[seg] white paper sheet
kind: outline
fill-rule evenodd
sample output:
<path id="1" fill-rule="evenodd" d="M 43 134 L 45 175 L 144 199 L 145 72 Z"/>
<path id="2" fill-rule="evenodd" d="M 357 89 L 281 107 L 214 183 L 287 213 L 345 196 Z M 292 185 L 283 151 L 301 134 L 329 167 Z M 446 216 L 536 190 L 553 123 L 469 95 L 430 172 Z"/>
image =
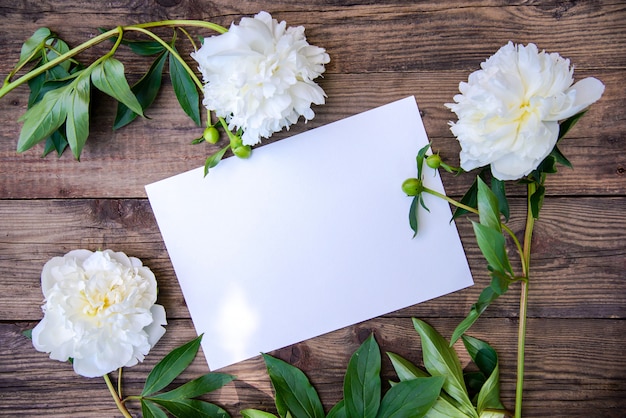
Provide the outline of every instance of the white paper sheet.
<path id="1" fill-rule="evenodd" d="M 249 160 L 225 159 L 204 178 L 200 168 L 145 186 L 197 332 L 204 333 L 202 347 L 210 368 L 214 370 L 243 360 L 473 285 L 467 261 L 447 204 L 441 199 L 425 196 L 430 213 L 421 212 L 419 235 L 414 240 L 407 220 L 411 199 L 402 192 L 401 184 L 407 178 L 416 176 L 415 155 L 428 140 L 414 99 L 410 97 L 256 149 Z M 437 174 L 426 166 L 425 185 L 442 192 L 443 188 Z"/>

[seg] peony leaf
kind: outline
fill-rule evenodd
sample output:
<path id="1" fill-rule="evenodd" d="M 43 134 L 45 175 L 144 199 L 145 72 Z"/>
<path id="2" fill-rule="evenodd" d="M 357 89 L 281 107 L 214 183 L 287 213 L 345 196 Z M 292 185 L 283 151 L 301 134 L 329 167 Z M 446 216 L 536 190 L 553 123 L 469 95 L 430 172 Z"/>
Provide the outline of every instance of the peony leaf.
<path id="1" fill-rule="evenodd" d="M 141 399 L 142 413 L 143 418 L 167 418 L 167 414 L 162 410 L 153 402 L 145 399 Z"/>
<path id="2" fill-rule="evenodd" d="M 379 418 L 396 417 L 403 417 L 412 418 L 423 417 L 431 408 L 435 404 L 440 393 L 445 380 L 444 376 L 436 376 L 434 377 L 421 377 L 401 382 L 393 387 L 386 393 L 381 402 L 377 417 Z"/>
<path id="3" fill-rule="evenodd" d="M 510 210 L 507 198 L 506 197 L 505 182 L 494 177 L 493 177 L 491 181 L 491 189 L 494 194 L 497 198 L 499 211 L 504 217 L 508 221 L 510 217 Z"/>
<path id="4" fill-rule="evenodd" d="M 381 381 L 380 377 L 381 363 L 381 359 L 379 347 L 372 333 L 363 343 L 352 356 L 349 362 L 345 376 L 343 389 L 346 412 L 348 416 L 361 418 L 376 417 L 380 405 L 381 389 Z"/>
<path id="5" fill-rule="evenodd" d="M 428 372 L 433 376 L 441 376 L 445 377 L 443 388 L 458 404 L 459 409 L 472 417 L 475 413 L 474 408 L 469 398 L 465 385 L 462 371 L 459 359 L 454 349 L 450 347 L 448 342 L 433 328 L 423 321 L 413 318 L 413 323 L 415 328 L 420 335 L 423 353 L 424 364 Z"/>
<path id="6" fill-rule="evenodd" d="M 46 40 L 52 36 L 51 32 L 48 28 L 42 27 L 36 30 L 31 37 L 27 39 L 21 47 L 20 56 L 19 60 L 15 67 L 15 68 L 19 68 L 25 64 L 33 59 L 44 47 Z"/>
<path id="7" fill-rule="evenodd" d="M 498 198 L 480 177 L 476 177 L 478 187 L 477 196 L 477 208 L 478 206 L 480 224 L 493 230 L 501 232 L 502 228 L 501 227 L 499 205 Z"/>
<path id="8" fill-rule="evenodd" d="M 162 74 L 165 62 L 168 55 L 167 53 L 162 53 L 154 61 L 145 75 L 135 84 L 130 89 L 135 95 L 143 110 L 147 109 L 154 101 L 160 89 L 162 81 Z M 124 103 L 118 102 L 117 111 L 113 129 L 118 129 L 132 122 L 138 115 L 129 108 Z"/>
<path id="9" fill-rule="evenodd" d="M 72 84 L 73 88 L 67 96 L 66 101 L 67 114 L 66 129 L 66 138 L 75 158 L 79 161 L 81 152 L 89 134 L 89 113 L 90 91 L 91 87 L 89 75 L 85 76 L 79 76 Z"/>
<path id="10" fill-rule="evenodd" d="M 17 152 L 24 152 L 51 135 L 64 123 L 67 115 L 66 102 L 67 88 L 58 88 L 58 89 L 50 91 L 37 103 L 25 112 L 25 114 L 19 119 L 25 121 L 20 134 L 17 146 Z"/>
<path id="11" fill-rule="evenodd" d="M 344 400 L 340 400 L 329 412 L 326 418 L 347 418 L 347 412 L 346 414 L 345 404 Z"/>
<path id="12" fill-rule="evenodd" d="M 135 96 L 132 92 L 125 77 L 123 64 L 115 58 L 109 57 L 93 68 L 91 74 L 91 79 L 95 87 L 114 98 L 118 101 L 123 103 L 134 112 L 143 117 L 143 111 L 140 104 Z"/>
<path id="13" fill-rule="evenodd" d="M 188 367 L 195 357 L 199 348 L 202 334 L 193 340 L 173 350 L 162 359 L 151 371 L 147 378 L 141 395 L 146 396 L 150 395 L 164 388 L 169 384 Z"/>
<path id="14" fill-rule="evenodd" d="M 411 228 L 414 232 L 413 239 L 417 235 L 418 231 L 419 221 L 419 208 L 418 204 L 419 200 L 419 195 L 415 195 L 410 206 L 409 215 L 409 223 Z"/>
<path id="15" fill-rule="evenodd" d="M 460 203 L 473 208 L 477 208 L 478 178 L 485 180 L 489 169 L 485 168 L 486 169 L 481 170 L 471 186 L 461 199 Z M 463 208 L 457 207 L 454 212 L 452 219 L 453 220 L 469 212 Z"/>
<path id="16" fill-rule="evenodd" d="M 301 370 L 279 359 L 263 354 L 269 376 L 275 391 L 275 402 L 280 416 L 285 418 L 289 412 L 296 417 L 324 417 L 324 410 L 318 395 L 306 376 Z"/>
<path id="17" fill-rule="evenodd" d="M 402 381 L 414 379 L 418 377 L 429 377 L 430 375 L 417 367 L 406 359 L 398 355 L 393 353 L 387 352 L 387 354 L 398 377 Z"/>
<path id="18" fill-rule="evenodd" d="M 127 46 L 135 53 L 139 55 L 146 56 L 154 55 L 163 52 L 165 49 L 162 44 L 156 41 L 132 40 L 122 39 L 120 43 Z M 109 29 L 102 28 L 98 28 L 98 30 L 101 34 L 107 32 Z M 115 41 L 115 38 L 111 38 L 110 41 Z"/>
<path id="19" fill-rule="evenodd" d="M 535 191 L 530 197 L 530 203 L 532 215 L 534 219 L 539 219 L 539 213 L 543 205 L 544 198 L 546 189 L 543 185 L 538 185 Z"/>
<path id="20" fill-rule="evenodd" d="M 478 339 L 468 336 L 463 336 L 463 341 L 466 348 L 472 359 L 487 378 L 478 395 L 477 408 L 480 415 L 485 409 L 505 409 L 500 400 L 500 392 L 498 356 L 494 349 L 487 343 Z"/>
<path id="21" fill-rule="evenodd" d="M 44 157 L 53 151 L 56 151 L 58 156 L 61 156 L 68 144 L 64 134 L 61 128 L 54 132 L 46 139 L 46 143 L 42 155 Z"/>
<path id="22" fill-rule="evenodd" d="M 469 415 L 465 413 L 460 410 L 454 405 L 454 401 L 442 393 L 442 396 L 439 397 L 429 411 L 423 416 L 426 418 L 475 418 L 476 414 Z"/>
<path id="23" fill-rule="evenodd" d="M 417 169 L 417 178 L 422 181 L 422 173 L 423 165 L 426 154 L 430 147 L 430 143 L 420 149 L 416 157 Z"/>
<path id="24" fill-rule="evenodd" d="M 492 270 L 506 274 L 507 273 L 513 275 L 512 267 L 508 258 L 506 251 L 506 243 L 503 234 L 499 231 L 484 225 L 482 223 L 472 222 L 474 231 L 478 245 L 489 266 Z"/>
<path id="25" fill-rule="evenodd" d="M 556 144 L 550 155 L 554 158 L 556 162 L 565 166 L 569 168 L 573 168 L 573 167 L 572 163 L 568 160 L 560 150 Z"/>
<path id="26" fill-rule="evenodd" d="M 247 409 L 240 411 L 240 415 L 241 414 L 243 418 L 277 418 L 276 415 L 266 412 L 258 410 L 252 409 Z"/>
<path id="27" fill-rule="evenodd" d="M 207 402 L 195 399 L 168 400 L 155 398 L 149 398 L 149 399 L 167 409 L 172 414 L 177 417 L 212 418 L 229 418 L 230 416 L 227 412 L 217 405 Z"/>
<path id="28" fill-rule="evenodd" d="M 191 77 L 182 64 L 171 54 L 169 54 L 169 67 L 171 80 L 174 91 L 180 105 L 187 115 L 195 122 L 197 126 L 201 125 L 199 106 L 199 94 L 195 84 Z"/>
<path id="29" fill-rule="evenodd" d="M 158 394 L 151 397 L 151 399 L 180 400 L 178 399 L 194 398 L 218 389 L 235 379 L 236 377 L 232 375 L 221 373 L 209 373 L 186 383 L 179 387 L 168 392 Z"/>
<path id="30" fill-rule="evenodd" d="M 230 147 L 230 145 L 224 147 L 206 159 L 204 167 L 204 176 L 208 175 L 210 169 L 211 169 L 218 165 L 225 153 Z"/>
<path id="31" fill-rule="evenodd" d="M 561 122 L 559 126 L 559 132 L 557 141 L 563 138 L 580 119 L 588 111 L 586 109 L 571 117 Z"/>

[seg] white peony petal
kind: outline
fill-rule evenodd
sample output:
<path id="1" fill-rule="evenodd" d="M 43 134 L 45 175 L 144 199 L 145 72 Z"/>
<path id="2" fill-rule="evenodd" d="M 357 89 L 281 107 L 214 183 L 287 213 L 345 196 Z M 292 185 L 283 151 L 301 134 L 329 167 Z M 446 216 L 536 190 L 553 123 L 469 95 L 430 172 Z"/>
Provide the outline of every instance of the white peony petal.
<path id="1" fill-rule="evenodd" d="M 303 27 L 287 28 L 284 21 L 280 23 L 265 12 L 261 12 L 252 18 L 242 18 L 239 25 L 232 24 L 227 33 L 205 39 L 201 48 L 191 55 L 198 63 L 205 82 L 203 104 L 218 117 L 225 117 L 231 130 L 243 129 L 242 142 L 246 145 L 253 145 L 296 122 L 301 115 L 310 120 L 314 115 L 310 105 L 324 103 L 325 93 L 312 80 L 324 72 L 324 66 L 330 59 L 323 48 L 309 45 L 306 41 Z"/>
<path id="2" fill-rule="evenodd" d="M 73 357 L 75 372 L 90 377 L 101 376 L 123 366 L 131 366 L 144 359 L 152 346 L 151 341 L 156 342 L 164 334 L 165 312 L 162 306 L 155 305 L 157 290 L 154 274 L 137 259 L 108 250 L 94 252 L 79 250 L 70 252 L 63 257 L 55 257 L 44 266 L 42 273 L 42 288 L 46 288 L 45 294 L 44 317 L 33 331 L 33 345 L 37 350 L 50 353 L 50 358 L 63 361 Z"/>
<path id="3" fill-rule="evenodd" d="M 468 81 L 459 83 L 460 94 L 454 95 L 454 103 L 445 105 L 458 116 L 458 121 L 449 125 L 461 146 L 461 166 L 465 171 L 491 164 L 492 174 L 502 180 L 513 180 L 521 178 L 535 169 L 552 150 L 558 137 L 558 122 L 579 112 L 600 98 L 604 90 L 604 84 L 593 78 L 584 79 L 573 85 L 573 71 L 570 67 L 570 62 L 556 54 L 541 53 L 534 44 L 523 46 L 509 42 L 481 64 L 481 69 L 469 75 Z"/>

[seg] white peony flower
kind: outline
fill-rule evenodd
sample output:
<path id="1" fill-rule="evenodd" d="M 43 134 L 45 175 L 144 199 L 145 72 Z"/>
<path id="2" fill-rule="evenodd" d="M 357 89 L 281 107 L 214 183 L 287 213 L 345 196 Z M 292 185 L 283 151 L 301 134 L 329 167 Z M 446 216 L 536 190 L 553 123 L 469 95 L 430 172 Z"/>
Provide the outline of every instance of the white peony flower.
<path id="1" fill-rule="evenodd" d="M 32 332 L 33 346 L 40 351 L 50 353 L 50 358 L 61 361 L 72 358 L 75 372 L 86 377 L 102 376 L 123 366 L 132 366 L 143 360 L 149 351 L 166 331 L 162 326 L 166 324 L 165 311 L 163 306 L 155 304 L 157 293 L 157 284 L 154 274 L 136 258 L 126 256 L 123 252 L 74 250 L 62 257 L 54 257 L 45 264 L 41 274 L 42 288 L 45 300 L 43 307 L 44 317 Z"/>
<path id="2" fill-rule="evenodd" d="M 302 114 L 306 121 L 313 118 L 312 104 L 324 104 L 326 96 L 322 88 L 312 81 L 325 71 L 324 65 L 331 60 L 323 48 L 309 45 L 305 37 L 303 27 L 287 28 L 284 21 L 279 23 L 266 12 L 261 12 L 253 18 L 242 18 L 239 25 L 232 25 L 227 33 L 205 39 L 201 48 L 191 55 L 197 61 L 205 83 L 203 104 L 218 116 L 226 119 L 231 130 L 242 128 L 243 132 L 242 140 L 244 145 L 253 145 L 296 122 Z"/>
<path id="3" fill-rule="evenodd" d="M 481 69 L 469 75 L 468 83 L 462 82 L 459 86 L 460 94 L 454 97 L 455 103 L 445 105 L 457 114 L 458 121 L 450 125 L 462 148 L 460 155 L 462 169 L 467 171 L 490 164 L 493 175 L 500 180 L 515 180 L 529 174 L 551 153 L 557 141 L 559 130 L 559 122 L 578 113 L 599 99 L 604 92 L 604 85 L 595 78 L 586 78 L 573 85 L 573 71 L 568 60 L 555 53 L 538 52 L 536 45 L 515 45 L 511 41 L 481 65 Z"/>

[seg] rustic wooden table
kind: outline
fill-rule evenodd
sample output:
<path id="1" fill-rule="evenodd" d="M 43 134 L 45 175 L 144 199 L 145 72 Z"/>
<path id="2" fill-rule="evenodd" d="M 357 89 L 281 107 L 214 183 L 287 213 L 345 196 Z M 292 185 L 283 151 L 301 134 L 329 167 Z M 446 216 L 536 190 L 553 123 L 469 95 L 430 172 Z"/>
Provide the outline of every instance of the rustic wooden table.
<path id="1" fill-rule="evenodd" d="M 435 2 L 371 1 L 248 2 L 187 0 L 47 1 L 3 0 L 0 4 L 0 74 L 4 77 L 16 62 L 22 42 L 40 26 L 49 27 L 74 46 L 98 34 L 97 28 L 167 19 L 203 19 L 226 25 L 264 9 L 291 26 L 304 25 L 309 42 L 326 48 L 332 59 L 320 83 L 328 95 L 327 105 L 315 108 L 317 118 L 271 138 L 277 140 L 410 95 L 417 97 L 428 135 L 444 157 L 454 160 L 460 150 L 446 124 L 453 116 L 444 106 L 457 91 L 458 84 L 507 41 L 530 43 L 573 60 L 577 79 L 592 75 L 606 83 L 606 92 L 564 141 L 562 149 L 575 166 L 549 178 L 544 209 L 536 228 L 532 266 L 526 365 L 524 416 L 617 417 L 626 416 L 626 173 L 624 132 L 626 128 L 626 1 L 511 1 L 495 0 Z M 169 321 L 166 335 L 142 364 L 125 371 L 125 394 L 138 392 L 149 369 L 168 351 L 195 336 L 190 317 L 144 190 L 146 184 L 202 165 L 206 156 L 215 150 L 206 144 L 189 145 L 202 132 L 180 111 L 168 80 L 150 113 L 152 120 L 138 120 L 120 131 L 111 131 L 114 114 L 110 100 L 99 93 L 93 96 L 91 136 L 78 163 L 70 155 L 41 157 L 40 146 L 21 155 L 14 152 L 21 125 L 16 121 L 26 108 L 27 88 L 21 87 L 0 101 L 0 416 L 120 416 L 102 379 L 88 379 L 74 374 L 70 366 L 52 360 L 35 350 L 21 332 L 34 326 L 41 317 L 40 269 L 47 260 L 77 248 L 98 249 L 111 248 L 141 258 L 157 275 L 160 287 L 159 302 L 166 307 Z M 418 336 L 412 328 L 410 317 L 425 319 L 448 337 L 489 279 L 468 222 L 461 220 L 458 225 L 476 282 L 474 287 L 279 350 L 274 354 L 305 370 L 328 408 L 340 398 L 343 375 L 349 356 L 373 330 L 383 350 L 394 351 L 418 363 L 421 358 Z M 472 334 L 490 342 L 500 354 L 503 402 L 513 409 L 519 288 L 515 288 L 495 303 L 472 329 Z M 223 370 L 238 375 L 238 381 L 207 397 L 234 415 L 247 406 L 273 411 L 272 392 L 262 359 L 258 357 Z M 510 188 L 513 206 L 512 229 L 521 231 L 525 207 L 522 188 Z M 147 61 L 124 52 L 119 56 L 134 80 L 146 69 Z M 468 186 L 468 177 L 443 176 L 448 193 L 458 197 Z M 371 131 L 383 141 L 401 127 L 378 124 Z M 183 377 L 190 378 L 206 372 L 205 361 L 200 355 Z M 385 380 L 394 376 L 389 363 L 382 363 Z M 99 52 L 89 51 L 82 56 L 88 61 Z M 139 414 L 138 404 L 130 404 L 131 412 Z M 420 266 L 435 273 L 437 266 Z"/>

